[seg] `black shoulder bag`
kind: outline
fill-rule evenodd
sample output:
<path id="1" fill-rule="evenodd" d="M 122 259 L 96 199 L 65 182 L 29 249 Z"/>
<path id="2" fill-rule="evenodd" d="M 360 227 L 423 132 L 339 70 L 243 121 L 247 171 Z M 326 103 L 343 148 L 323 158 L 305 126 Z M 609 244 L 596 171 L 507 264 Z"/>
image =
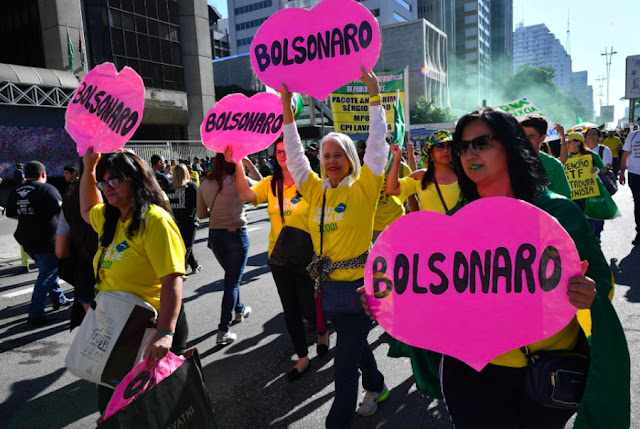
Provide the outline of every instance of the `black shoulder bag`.
<path id="1" fill-rule="evenodd" d="M 526 346 L 519 348 L 526 356 L 528 364 L 525 374 L 525 390 L 530 399 L 546 407 L 577 410 L 583 395 L 586 385 L 590 360 L 588 353 L 582 353 L 583 349 L 588 350 L 585 336 L 580 332 L 581 340 L 575 350 L 571 351 L 556 350 L 532 352 Z"/>
<path id="2" fill-rule="evenodd" d="M 447 206 L 440 189 L 439 185 L 435 176 L 434 174 L 434 184 L 435 186 L 440 199 L 445 211 L 445 214 L 449 211 L 448 206 Z"/>
<path id="3" fill-rule="evenodd" d="M 277 192 L 282 224 L 282 229 L 279 235 L 273 250 L 267 262 L 269 265 L 286 267 L 298 273 L 305 274 L 307 265 L 311 262 L 313 255 L 313 245 L 311 237 L 309 233 L 300 229 L 285 225 L 284 212 L 283 180 L 277 182 Z M 298 198 L 300 193 L 297 193 Z"/>

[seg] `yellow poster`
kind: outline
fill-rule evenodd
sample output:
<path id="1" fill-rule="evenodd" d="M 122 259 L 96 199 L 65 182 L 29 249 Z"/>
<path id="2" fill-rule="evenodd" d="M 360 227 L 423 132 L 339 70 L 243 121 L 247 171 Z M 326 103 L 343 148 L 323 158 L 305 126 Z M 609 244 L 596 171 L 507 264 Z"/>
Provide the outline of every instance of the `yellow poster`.
<path id="1" fill-rule="evenodd" d="M 335 131 L 347 134 L 369 134 L 369 98 L 367 86 L 358 80 L 336 89 L 330 96 L 331 107 Z M 394 113 L 393 106 L 395 102 L 398 90 L 400 90 L 400 98 L 402 105 L 406 107 L 404 89 L 404 71 L 381 73 L 378 76 L 380 86 L 381 104 L 386 110 L 387 132 L 394 132 Z"/>
<path id="2" fill-rule="evenodd" d="M 566 162 L 564 166 L 571 190 L 571 199 L 574 200 L 600 196 L 600 192 L 597 179 L 596 174 L 592 172 L 593 166 L 591 155 L 584 155 L 570 158 Z"/>

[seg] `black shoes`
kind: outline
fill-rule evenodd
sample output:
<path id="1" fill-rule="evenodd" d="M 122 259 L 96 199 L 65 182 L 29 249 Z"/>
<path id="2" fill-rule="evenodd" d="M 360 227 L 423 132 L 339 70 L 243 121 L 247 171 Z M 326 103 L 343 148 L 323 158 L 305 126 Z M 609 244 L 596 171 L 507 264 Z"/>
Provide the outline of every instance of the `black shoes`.
<path id="1" fill-rule="evenodd" d="M 319 357 L 323 356 L 327 354 L 329 350 L 329 346 L 324 344 L 317 344 L 316 348 L 317 354 Z"/>
<path id="2" fill-rule="evenodd" d="M 57 317 L 53 316 L 43 316 L 41 317 L 29 317 L 27 320 L 27 325 L 36 327 L 38 326 L 42 326 L 54 323 L 58 320 Z"/>
<path id="3" fill-rule="evenodd" d="M 300 372 L 297 368 L 293 368 L 287 372 L 287 378 L 289 382 L 293 382 L 301 378 L 304 373 L 308 371 L 311 365 L 311 364 L 310 360 L 309 363 L 305 369 Z"/>

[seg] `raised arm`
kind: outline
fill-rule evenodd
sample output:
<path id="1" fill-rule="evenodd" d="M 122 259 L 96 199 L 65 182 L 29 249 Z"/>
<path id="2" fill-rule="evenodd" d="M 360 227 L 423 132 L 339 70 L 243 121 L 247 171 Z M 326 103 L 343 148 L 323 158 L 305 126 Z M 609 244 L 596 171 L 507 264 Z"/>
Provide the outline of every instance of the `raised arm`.
<path id="1" fill-rule="evenodd" d="M 233 161 L 232 157 L 233 151 L 231 147 L 227 146 L 224 152 L 225 160 L 236 165 L 235 183 L 241 200 L 249 202 L 253 204 L 257 201 L 257 197 L 255 193 L 251 188 L 244 173 L 242 163 Z M 249 168 L 253 176 L 253 171 L 256 170 L 258 177 L 262 178 L 260 174 L 255 168 L 252 162 L 248 160 L 245 163 Z M 247 158 L 243 158 L 243 163 Z"/>
<path id="2" fill-rule="evenodd" d="M 91 224 L 90 217 L 90 211 L 92 207 L 103 202 L 102 197 L 96 186 L 96 181 L 97 183 L 95 168 L 99 160 L 101 155 L 93 152 L 93 147 L 90 146 L 83 157 L 84 172 L 80 180 L 80 207 L 82 218 L 86 223 Z"/>
<path id="3" fill-rule="evenodd" d="M 393 143 L 391 146 L 391 151 L 393 155 L 393 160 L 391 168 L 387 177 L 385 192 L 388 195 L 400 195 L 401 189 L 398 178 L 399 174 L 398 173 L 401 160 L 402 151 L 397 143 Z"/>
<path id="4" fill-rule="evenodd" d="M 413 143 L 409 139 L 407 142 L 407 150 L 408 164 L 412 172 L 417 170 L 418 169 L 416 160 L 415 156 Z"/>
<path id="5" fill-rule="evenodd" d="M 364 157 L 364 164 L 366 164 L 374 175 L 378 176 L 382 175 L 386 166 L 389 150 L 389 145 L 385 139 L 387 128 L 385 113 L 384 109 L 381 105 L 379 96 L 380 92 L 377 76 L 372 72 L 368 72 L 361 66 L 362 75 L 361 79 L 368 87 L 370 99 L 370 119 L 369 136 L 367 142 L 367 146 Z"/>
<path id="6" fill-rule="evenodd" d="M 284 138 L 283 141 L 287 159 L 287 167 L 292 177 L 297 188 L 300 189 L 306 181 L 312 171 L 308 159 L 305 155 L 301 140 L 297 130 L 291 105 L 292 94 L 288 90 L 286 85 L 282 84 L 281 95 L 281 99 L 283 110 L 283 118 L 284 122 L 283 129 Z"/>
<path id="7" fill-rule="evenodd" d="M 251 161 L 246 157 L 242 159 L 241 163 L 248 168 L 250 174 L 252 179 L 256 181 L 260 181 L 262 178 L 262 176 L 259 171 Z M 244 177 L 244 170 L 242 170 L 243 175 Z"/>

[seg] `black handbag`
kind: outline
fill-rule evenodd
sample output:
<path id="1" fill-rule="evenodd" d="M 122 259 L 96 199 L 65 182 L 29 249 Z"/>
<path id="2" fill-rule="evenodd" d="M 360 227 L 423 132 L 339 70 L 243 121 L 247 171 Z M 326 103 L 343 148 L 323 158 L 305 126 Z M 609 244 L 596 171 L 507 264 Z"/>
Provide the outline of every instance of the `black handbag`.
<path id="1" fill-rule="evenodd" d="M 177 427 L 184 429 L 217 429 L 208 391 L 204 383 L 201 364 L 196 350 L 184 354 L 189 356 L 175 371 L 152 388 L 146 391 L 98 425 L 98 429 L 144 428 L 149 429 L 163 429 Z"/>
<path id="2" fill-rule="evenodd" d="M 604 185 L 611 196 L 613 196 L 618 190 L 617 178 L 614 173 L 610 170 L 606 168 L 606 172 L 602 172 L 599 176 Z"/>
<path id="3" fill-rule="evenodd" d="M 282 223 L 283 227 L 279 235 L 273 250 L 267 262 L 270 266 L 283 266 L 299 273 L 306 273 L 306 268 L 311 261 L 313 254 L 313 245 L 311 237 L 309 233 L 300 229 L 285 225 L 283 203 L 284 205 L 283 188 L 283 184 L 281 180 L 278 183 L 278 198 Z"/>
<path id="4" fill-rule="evenodd" d="M 577 410 L 583 395 L 586 385 L 590 359 L 588 355 L 572 351 L 539 351 L 532 354 L 526 346 L 520 348 L 527 358 L 528 364 L 525 374 L 525 390 L 530 399 L 546 407 Z"/>

